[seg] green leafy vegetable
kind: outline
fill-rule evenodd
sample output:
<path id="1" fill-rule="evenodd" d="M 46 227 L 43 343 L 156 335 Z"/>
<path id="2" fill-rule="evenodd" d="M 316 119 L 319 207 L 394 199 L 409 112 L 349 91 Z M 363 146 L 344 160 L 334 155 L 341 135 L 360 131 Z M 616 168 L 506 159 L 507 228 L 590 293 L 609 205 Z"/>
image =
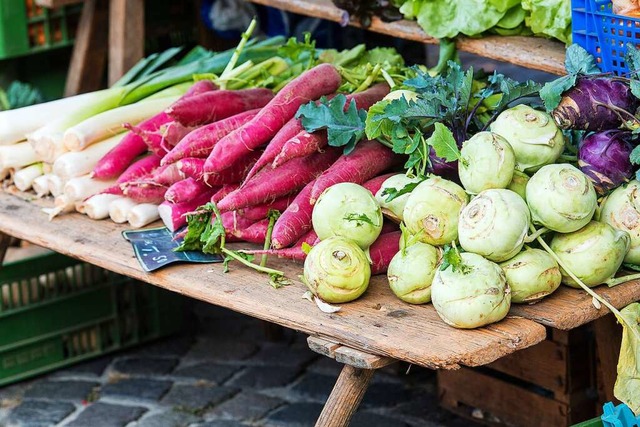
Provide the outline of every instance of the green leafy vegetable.
<path id="1" fill-rule="evenodd" d="M 405 185 L 403 188 L 399 189 L 393 187 L 389 187 L 385 188 L 381 194 L 382 196 L 386 196 L 385 202 L 388 203 L 401 196 L 405 194 L 411 193 L 417 186 L 421 181 L 417 182 L 413 182 Z"/>
<path id="2" fill-rule="evenodd" d="M 547 111 L 550 112 L 558 106 L 561 100 L 563 93 L 575 86 L 577 78 L 576 74 L 571 74 L 559 78 L 551 82 L 546 83 L 540 91 L 540 96 L 544 104 Z"/>
<path id="3" fill-rule="evenodd" d="M 42 94 L 38 89 L 29 84 L 17 81 L 13 81 L 9 86 L 6 91 L 0 89 L 0 110 L 16 109 L 40 103 L 44 101 Z"/>
<path id="4" fill-rule="evenodd" d="M 451 131 L 441 123 L 436 123 L 434 126 L 434 131 L 427 141 L 434 148 L 436 155 L 444 159 L 449 162 L 461 159 L 460 158 L 460 151 Z"/>
<path id="5" fill-rule="evenodd" d="M 447 244 L 444 248 L 441 264 L 439 268 L 442 272 L 451 266 L 453 272 L 459 271 L 465 274 L 469 273 L 471 270 L 469 266 L 465 265 L 460 254 L 460 252 L 454 244 L 450 246 Z"/>
<path id="6" fill-rule="evenodd" d="M 522 7 L 529 13 L 525 20 L 526 24 L 536 34 L 541 34 L 556 38 L 568 45 L 571 41 L 572 30 L 571 27 L 571 2 L 564 0 L 522 0 Z"/>
<path id="7" fill-rule="evenodd" d="M 315 132 L 321 129 L 326 129 L 328 138 L 329 145 L 339 147 L 344 147 L 344 154 L 348 154 L 354 149 L 357 142 L 362 139 L 365 133 L 365 121 L 367 114 L 364 109 L 358 110 L 354 101 L 352 100 L 346 109 L 346 96 L 341 94 L 329 100 L 323 97 L 318 104 L 311 102 L 300 107 L 295 117 L 300 119 L 303 126 L 308 132 Z"/>

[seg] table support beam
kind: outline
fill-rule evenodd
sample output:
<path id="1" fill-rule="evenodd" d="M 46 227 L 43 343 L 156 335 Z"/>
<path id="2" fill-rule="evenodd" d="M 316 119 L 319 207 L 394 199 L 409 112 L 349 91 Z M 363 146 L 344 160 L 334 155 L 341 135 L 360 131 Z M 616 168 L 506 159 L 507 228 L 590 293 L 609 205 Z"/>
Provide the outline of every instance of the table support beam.
<path id="1" fill-rule="evenodd" d="M 357 409 L 367 389 L 375 371 L 374 369 L 364 369 L 358 368 L 348 365 L 344 365 L 335 385 L 315 425 L 317 427 L 346 427 L 349 425 L 351 418 Z"/>

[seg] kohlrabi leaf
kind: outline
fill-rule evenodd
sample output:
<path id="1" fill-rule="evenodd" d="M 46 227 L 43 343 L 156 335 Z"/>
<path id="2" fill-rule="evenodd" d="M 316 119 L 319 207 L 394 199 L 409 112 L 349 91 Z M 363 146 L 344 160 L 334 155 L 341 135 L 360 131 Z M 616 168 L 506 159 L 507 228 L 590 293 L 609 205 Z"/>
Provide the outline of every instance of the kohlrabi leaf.
<path id="1" fill-rule="evenodd" d="M 385 202 L 388 203 L 401 196 L 405 194 L 410 194 L 421 181 L 419 182 L 413 182 L 406 184 L 403 188 L 399 189 L 393 187 L 389 187 L 385 188 L 381 194 L 385 198 Z"/>
<path id="2" fill-rule="evenodd" d="M 622 317 L 623 335 L 617 369 L 617 377 L 614 389 L 614 396 L 624 403 L 636 414 L 640 414 L 640 307 L 640 303 L 636 302 L 620 310 Z"/>
<path id="3" fill-rule="evenodd" d="M 631 163 L 636 165 L 640 165 L 640 145 L 639 145 L 634 148 L 630 154 L 629 159 Z"/>
<path id="4" fill-rule="evenodd" d="M 565 64 L 565 68 L 568 74 L 598 74 L 602 72 L 598 67 L 595 58 L 582 47 L 577 44 L 572 44 L 566 49 Z"/>
<path id="5" fill-rule="evenodd" d="M 442 158 L 449 162 L 460 159 L 460 151 L 452 133 L 447 127 L 440 123 L 436 123 L 432 135 L 427 139 L 427 143 L 434 148 L 437 156 Z"/>
<path id="6" fill-rule="evenodd" d="M 576 83 L 577 76 L 574 74 L 569 74 L 571 75 L 564 76 L 545 84 L 540 91 L 540 96 L 547 111 L 549 112 L 555 109 L 559 104 L 562 98 L 562 94 L 573 87 Z"/>
<path id="7" fill-rule="evenodd" d="M 625 60 L 625 64 L 629 70 L 629 74 L 637 78 L 637 75 L 640 71 L 640 51 L 633 44 L 629 43 L 626 45 Z"/>
<path id="8" fill-rule="evenodd" d="M 372 225 L 372 226 L 376 226 L 378 224 L 374 224 L 374 223 L 371 218 L 370 218 L 365 214 L 350 213 L 343 218 L 346 221 L 351 221 L 356 222 L 357 227 L 362 225 L 362 223 L 366 223 Z"/>
<path id="9" fill-rule="evenodd" d="M 640 98 L 640 79 L 639 81 L 637 77 L 636 78 L 632 78 L 629 83 L 631 92 L 635 97 Z"/>
<path id="10" fill-rule="evenodd" d="M 442 261 L 439 269 L 443 271 L 450 267 L 451 267 L 453 272 L 460 272 L 464 274 L 468 273 L 470 269 L 463 261 L 459 251 L 455 245 L 450 246 L 448 245 L 444 247 L 442 258 Z"/>
<path id="11" fill-rule="evenodd" d="M 365 133 L 365 122 L 367 115 L 366 111 L 363 109 L 358 110 L 353 99 L 345 109 L 346 99 L 345 95 L 341 94 L 329 100 L 325 98 L 321 99 L 319 103 L 311 102 L 300 107 L 295 117 L 300 119 L 303 126 L 308 132 L 314 132 L 320 129 L 327 129 L 328 142 L 329 146 L 344 147 L 344 153 L 349 154 L 355 147 L 356 143 L 364 137 Z"/>

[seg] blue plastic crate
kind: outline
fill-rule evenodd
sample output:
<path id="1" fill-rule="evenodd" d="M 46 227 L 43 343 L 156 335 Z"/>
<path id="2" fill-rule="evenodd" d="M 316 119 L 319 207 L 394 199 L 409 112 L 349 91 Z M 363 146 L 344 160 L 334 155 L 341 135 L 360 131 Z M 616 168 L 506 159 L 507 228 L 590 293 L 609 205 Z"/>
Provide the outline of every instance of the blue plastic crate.
<path id="1" fill-rule="evenodd" d="M 628 406 L 624 404 L 615 405 L 608 401 L 603 407 L 604 414 L 601 417 L 604 427 L 636 427 L 640 426 L 640 416 L 636 417 Z"/>
<path id="2" fill-rule="evenodd" d="M 572 0 L 572 26 L 573 42 L 579 44 L 595 57 L 600 68 L 604 72 L 612 72 L 619 76 L 628 72 L 624 59 L 627 44 L 630 43 L 640 48 L 640 19 L 636 19 L 618 15 L 612 14 L 612 5 L 610 0 Z"/>

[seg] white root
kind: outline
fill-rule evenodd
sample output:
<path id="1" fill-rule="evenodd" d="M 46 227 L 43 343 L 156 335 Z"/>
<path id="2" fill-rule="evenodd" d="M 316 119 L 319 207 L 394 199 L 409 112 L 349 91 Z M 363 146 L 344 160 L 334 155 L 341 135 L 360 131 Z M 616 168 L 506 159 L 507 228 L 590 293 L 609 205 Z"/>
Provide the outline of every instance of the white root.
<path id="1" fill-rule="evenodd" d="M 96 194 L 85 201 L 84 206 L 85 212 L 89 218 L 97 220 L 104 219 L 109 217 L 109 212 L 110 204 L 114 201 L 123 197 L 118 195 L 112 194 Z"/>
<path id="2" fill-rule="evenodd" d="M 23 142 L 0 147 L 0 170 L 9 169 L 11 168 L 16 169 L 22 168 L 29 165 L 37 162 L 41 160 L 30 144 L 27 142 Z"/>
<path id="3" fill-rule="evenodd" d="M 81 151 L 75 152 L 67 152 L 59 156 L 53 164 L 53 173 L 64 179 L 68 179 L 84 175 L 90 173 L 98 162 L 114 147 L 121 141 L 125 134 L 120 134 L 92 145 Z"/>
<path id="4" fill-rule="evenodd" d="M 127 220 L 132 227 L 136 228 L 140 228 L 145 226 L 159 219 L 158 205 L 146 203 L 142 203 L 135 206 L 130 210 L 128 215 Z"/>
<path id="5" fill-rule="evenodd" d="M 73 212 L 75 209 L 75 203 L 69 199 L 66 195 L 61 195 L 56 197 L 54 201 L 54 208 L 44 208 L 43 212 L 47 213 L 50 221 L 59 214 L 64 213 Z"/>
<path id="6" fill-rule="evenodd" d="M 64 134 L 64 144 L 67 150 L 74 151 L 80 151 L 92 144 L 114 135 L 126 131 L 122 124 L 127 123 L 134 125 L 148 118 L 161 112 L 168 107 L 180 97 L 175 96 L 151 100 L 147 100 L 109 110 L 93 116 L 66 130 Z"/>
<path id="7" fill-rule="evenodd" d="M 137 205 L 137 203 L 131 199 L 126 197 L 122 197 L 118 199 L 113 201 L 109 205 L 109 215 L 110 219 L 116 223 L 123 223 L 127 222 L 127 218 L 129 213 L 133 207 Z"/>
<path id="8" fill-rule="evenodd" d="M 65 181 L 60 178 L 60 177 L 52 173 L 47 175 L 48 179 L 48 187 L 50 192 L 52 196 L 57 197 L 63 194 L 64 189 Z"/>
<path id="9" fill-rule="evenodd" d="M 115 180 L 107 180 L 105 181 L 93 179 L 88 175 L 84 175 L 84 176 L 72 178 L 65 183 L 63 192 L 70 200 L 75 201 L 83 200 L 106 189 L 115 184 Z"/>
<path id="10" fill-rule="evenodd" d="M 13 180 L 14 184 L 18 190 L 23 191 L 29 190 L 32 186 L 35 179 L 43 175 L 44 172 L 42 163 L 36 163 L 19 170 L 14 173 Z"/>

